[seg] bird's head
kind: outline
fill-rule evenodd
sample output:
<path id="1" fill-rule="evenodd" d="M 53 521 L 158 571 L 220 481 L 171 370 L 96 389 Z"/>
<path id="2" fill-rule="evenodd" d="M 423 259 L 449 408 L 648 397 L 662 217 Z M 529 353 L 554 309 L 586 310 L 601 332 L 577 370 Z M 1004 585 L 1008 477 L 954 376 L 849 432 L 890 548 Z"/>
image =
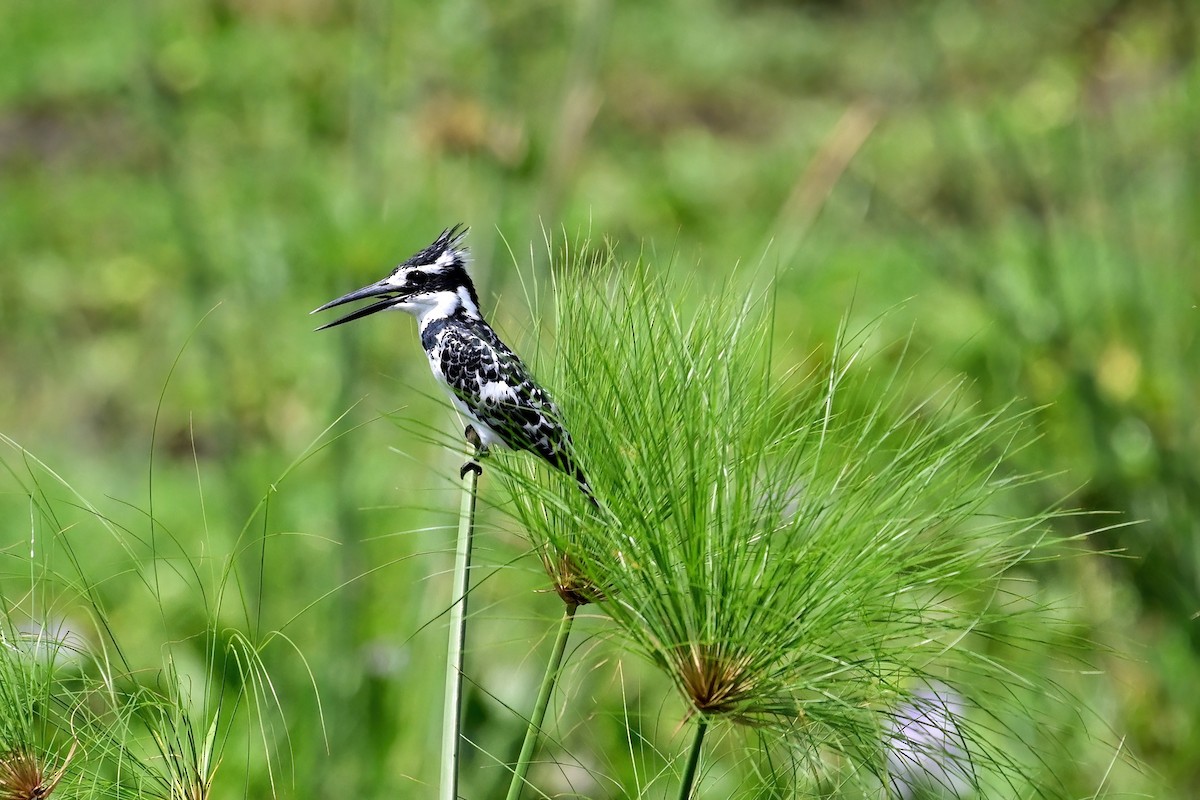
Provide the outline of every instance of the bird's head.
<path id="1" fill-rule="evenodd" d="M 460 309 L 471 315 L 478 315 L 479 302 L 466 268 L 468 252 L 462 242 L 468 230 L 460 225 L 456 225 L 443 231 L 433 243 L 400 264 L 385 278 L 328 302 L 310 313 L 315 313 L 358 300 L 376 300 L 316 330 L 323 330 L 385 310 L 401 310 L 423 317 L 432 311 L 444 316 Z"/>

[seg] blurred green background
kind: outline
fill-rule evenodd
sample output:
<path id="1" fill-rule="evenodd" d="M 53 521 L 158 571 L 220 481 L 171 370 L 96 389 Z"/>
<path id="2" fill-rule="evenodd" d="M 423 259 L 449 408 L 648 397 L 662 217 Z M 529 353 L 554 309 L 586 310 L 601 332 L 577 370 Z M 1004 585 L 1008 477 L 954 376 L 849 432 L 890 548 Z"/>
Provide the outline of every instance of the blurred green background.
<path id="1" fill-rule="evenodd" d="M 304 664 L 284 647 L 269 653 L 286 725 L 283 796 L 429 796 L 435 783 L 441 668 L 458 456 L 406 429 L 456 430 L 405 317 L 384 317 L 316 335 L 309 309 L 378 277 L 453 222 L 469 223 L 478 287 L 501 333 L 531 353 L 531 282 L 547 277 L 547 237 L 613 239 L 621 255 L 673 263 L 678 277 L 713 284 L 736 268 L 778 274 L 781 359 L 797 362 L 828 346 L 843 316 L 854 326 L 880 317 L 879 346 L 899 357 L 906 341 L 916 388 L 962 377 L 982 405 L 1033 408 L 1040 440 L 1014 456 L 1014 467 L 1053 475 L 1027 493 L 1031 512 L 1058 500 L 1141 524 L 1094 537 L 1089 547 L 1131 557 L 1074 559 L 1037 577 L 1093 646 L 1090 674 L 1067 681 L 1099 720 L 1098 740 L 1051 769 L 1079 793 L 1182 798 L 1200 795 L 1200 343 L 1200 263 L 1200 13 L 1190 0 L 681 2 L 341 3 L 330 0 L 176 0 L 172 2 L 5 0 L 0 18 L 0 430 L 34 452 L 112 518 L 140 535 L 150 512 L 174 542 L 159 558 L 187 555 L 200 577 L 162 570 L 159 598 L 150 598 L 118 542 L 63 498 L 71 530 L 33 533 L 70 542 L 83 556 L 135 668 L 160 667 L 164 641 L 184 660 L 205 622 L 285 630 L 310 667 L 324 710 L 324 732 Z M 492 797 L 524 729 L 515 712 L 532 703 L 549 623 L 560 611 L 511 522 L 485 509 L 477 613 L 505 624 L 477 627 L 468 657 L 469 796 Z M 564 720 L 551 756 L 569 765 L 533 773 L 546 789 L 605 797 L 630 758 L 613 667 L 592 666 L 575 675 L 573 694 L 617 698 L 585 720 Z M 30 500 L 0 478 L 5 595 L 29 591 Z M 647 715 L 641 737 L 670 753 L 682 748 L 681 713 L 653 678 L 626 677 L 645 693 L 622 701 Z M 237 736 L 215 796 L 262 796 L 271 779 Z M 211 599 L 225 558 L 238 565 L 237 603 Z M 52 610 L 87 627 L 68 590 L 47 589 Z M 280 480 L 314 440 L 326 445 Z M 47 571 L 66 571 L 46 544 Z"/>

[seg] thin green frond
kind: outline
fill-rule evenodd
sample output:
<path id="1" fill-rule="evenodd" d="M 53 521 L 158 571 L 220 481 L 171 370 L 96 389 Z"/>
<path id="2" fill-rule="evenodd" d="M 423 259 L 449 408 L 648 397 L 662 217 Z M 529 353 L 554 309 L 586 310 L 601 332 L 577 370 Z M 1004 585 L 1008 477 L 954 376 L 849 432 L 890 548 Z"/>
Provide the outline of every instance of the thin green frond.
<path id="1" fill-rule="evenodd" d="M 1015 595 L 1012 580 L 1022 565 L 1057 552 L 1047 524 L 1056 511 L 1025 517 L 1008 513 L 1005 492 L 1032 478 L 1006 473 L 1004 457 L 1024 440 L 1022 415 L 970 408 L 951 387 L 912 407 L 899 400 L 911 394 L 898 369 L 876 380 L 863 336 L 841 334 L 828 363 L 774 364 L 771 295 L 725 287 L 705 295 L 695 313 L 681 316 L 671 299 L 680 291 L 644 263 L 625 267 L 613 262 L 587 275 L 566 268 L 555 277 L 555 356 L 543 372 L 557 393 L 579 460 L 596 493 L 598 509 L 560 477 L 518 458 L 497 460 L 512 495 L 512 510 L 547 563 L 569 562 L 597 591 L 622 640 L 666 673 L 694 714 L 770 732 L 815 774 L 829 772 L 876 784 L 888 782 L 889 721 L 929 684 L 959 687 L 997 720 L 993 730 L 974 729 L 975 711 L 955 723 L 976 733 L 970 744 L 978 773 L 1031 777 L 1037 766 L 1032 747 L 1006 759 L 1021 716 L 1039 713 L 1032 698 L 969 690 L 990 684 L 1027 692 L 1044 685 L 1044 679 L 1005 658 L 1005 648 L 1045 647 L 1052 634 L 1035 590 Z"/>

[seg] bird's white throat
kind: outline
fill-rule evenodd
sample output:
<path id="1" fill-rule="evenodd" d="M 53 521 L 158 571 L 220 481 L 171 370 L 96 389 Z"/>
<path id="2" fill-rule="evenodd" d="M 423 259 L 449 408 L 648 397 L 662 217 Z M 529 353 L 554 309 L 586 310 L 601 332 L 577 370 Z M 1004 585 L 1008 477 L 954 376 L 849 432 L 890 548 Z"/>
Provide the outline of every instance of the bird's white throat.
<path id="1" fill-rule="evenodd" d="M 415 295 L 395 305 L 393 309 L 408 312 L 416 317 L 419 330 L 423 331 L 428 324 L 435 320 L 448 318 L 461 311 L 468 317 L 481 318 L 480 311 L 473 301 L 467 288 L 459 286 L 454 292 L 446 290 Z"/>

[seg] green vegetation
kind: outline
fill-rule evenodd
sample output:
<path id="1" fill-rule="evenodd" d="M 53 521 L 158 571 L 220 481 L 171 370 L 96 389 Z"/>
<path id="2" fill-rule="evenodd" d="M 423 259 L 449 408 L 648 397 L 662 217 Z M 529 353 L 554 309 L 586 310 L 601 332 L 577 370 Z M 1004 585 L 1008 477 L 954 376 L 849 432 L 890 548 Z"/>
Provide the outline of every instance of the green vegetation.
<path id="1" fill-rule="evenodd" d="M 721 422 L 762 444 L 815 432 L 767 425 L 824 397 L 830 374 L 845 375 L 833 449 L 864 436 L 857 506 L 845 506 L 851 538 L 817 537 L 797 562 L 831 610 L 879 599 L 883 556 L 840 591 L 819 578 L 866 537 L 871 504 L 946 523 L 966 539 L 936 539 L 929 570 L 963 557 L 969 589 L 949 609 L 979 622 L 941 661 L 910 660 L 970 705 L 961 733 L 973 754 L 1016 740 L 1011 771 L 993 757 L 983 796 L 1192 796 L 1200 782 L 1200 460 L 1200 310 L 1194 230 L 1200 230 L 1200 16 L 1182 0 L 959 3 L 808 2 L 511 4 L 221 0 L 158 3 L 17 0 L 0 5 L 0 434 L 0 588 L 5 616 L 0 654 L 0 782 L 31 771 L 58 796 L 430 796 L 436 792 L 462 429 L 435 390 L 407 318 L 389 315 L 317 335 L 306 311 L 376 275 L 452 222 L 470 223 L 475 275 L 491 319 L 561 397 L 585 456 L 603 472 L 619 461 L 581 431 L 601 431 L 608 395 L 578 345 L 588 319 L 554 319 L 563 302 L 600 312 L 573 291 L 634 284 L 618 265 L 643 263 L 656 306 L 708 332 L 697 352 L 734 330 L 733 308 L 771 276 L 770 353 L 743 368 L 771 366 L 762 421 L 690 414 L 679 425 Z M 466 665 L 461 796 L 498 797 L 508 789 L 563 612 L 543 568 L 570 590 L 611 596 L 576 613 L 523 796 L 677 797 L 700 720 L 699 796 L 863 796 L 882 757 L 829 743 L 888 738 L 886 719 L 842 712 L 817 736 L 786 738 L 756 713 L 695 708 L 670 661 L 696 620 L 674 615 L 640 640 L 618 597 L 667 591 L 611 569 L 617 550 L 599 545 L 561 557 L 597 524 L 583 501 L 520 455 L 494 459 L 482 478 Z M 898 657 L 859 697 L 871 710 L 931 702 Z M 773 697 L 809 700 L 817 685 L 788 640 L 780 638 Z M 899 507 L 867 492 L 899 491 L 942 453 L 956 463 Z M 659 531 L 613 472 L 607 514 Z M 889 642 L 931 605 L 856 621 Z M 1072 542 L 1068 559 L 1037 558 L 998 574 L 1035 542 Z M 678 480 L 658 485 L 665 520 L 694 500 Z M 729 483 L 739 520 L 761 524 L 746 483 Z M 832 481 L 801 457 L 762 469 Z M 931 649 L 964 622 L 939 606 Z M 925 431 L 933 438 L 909 468 L 892 460 Z M 745 563 L 706 578 L 742 584 Z M 742 645 L 776 630 L 747 625 Z M 558 243 L 592 240 L 564 257 Z M 698 435 L 666 443 L 699 449 Z"/>
<path id="2" fill-rule="evenodd" d="M 1005 496 L 1026 483 L 980 455 L 1017 449 L 1017 421 L 1003 412 L 984 416 L 955 409 L 956 391 L 937 404 L 897 409 L 897 376 L 908 370 L 902 360 L 884 380 L 872 380 L 871 358 L 859 347 L 838 347 L 829 366 L 777 372 L 769 303 L 727 288 L 683 318 L 666 279 L 607 263 L 580 281 L 574 269 L 557 281 L 555 384 L 599 508 L 561 486 L 570 480 L 532 468 L 527 459 L 496 459 L 511 484 L 516 514 L 548 564 L 571 563 L 622 643 L 667 676 L 694 722 L 695 737 L 681 783 L 691 786 L 703 740 L 719 722 L 754 731 L 766 745 L 789 748 L 788 768 L 808 795 L 875 796 L 882 781 L 879 760 L 897 713 L 925 689 L 971 697 L 987 722 L 960 715 L 959 734 L 971 742 L 970 784 L 983 796 L 1059 791 L 1052 779 L 1027 775 L 1034 753 L 1052 751 L 1054 735 L 1021 740 L 1019 726 L 1050 730 L 1053 706 L 1068 700 L 1044 669 L 1047 663 L 1069 672 L 1073 636 L 1060 630 L 1018 569 L 1069 543 L 1047 541 L 1048 517 L 1010 518 Z M 646 796 L 646 785 L 628 785 L 622 796 Z M 751 778 L 728 766 L 743 785 Z"/>

